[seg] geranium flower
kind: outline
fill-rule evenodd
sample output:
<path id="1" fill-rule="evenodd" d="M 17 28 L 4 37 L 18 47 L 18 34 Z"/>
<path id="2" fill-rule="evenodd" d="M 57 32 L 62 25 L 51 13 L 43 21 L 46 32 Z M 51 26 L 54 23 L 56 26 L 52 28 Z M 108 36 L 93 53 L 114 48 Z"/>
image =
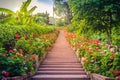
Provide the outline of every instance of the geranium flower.
<path id="1" fill-rule="evenodd" d="M 20 34 L 16 33 L 15 36 L 15 37 L 19 38 L 17 37 L 20 37 Z"/>
<path id="2" fill-rule="evenodd" d="M 32 65 L 34 68 L 36 64 L 32 64 Z"/>
<path id="3" fill-rule="evenodd" d="M 110 59 L 112 60 L 116 57 L 113 55 L 109 57 L 111 58 Z"/>
<path id="4" fill-rule="evenodd" d="M 95 51 L 96 49 L 98 52 L 99 48 L 100 47 L 95 47 Z"/>
<path id="5" fill-rule="evenodd" d="M 10 76 L 9 75 L 9 72 L 5 71 L 2 71 L 2 74 L 6 77 Z"/>
<path id="6" fill-rule="evenodd" d="M 98 44 L 96 45 L 100 44 L 100 41 L 99 40 L 94 40 L 94 44 Z"/>
<path id="7" fill-rule="evenodd" d="M 119 70 L 115 70 L 115 74 L 118 75 L 120 72 Z"/>
<path id="8" fill-rule="evenodd" d="M 113 54 L 115 52 L 114 48 L 110 48 L 110 50 Z"/>
<path id="9" fill-rule="evenodd" d="M 34 59 L 32 57 L 28 60 L 32 61 Z"/>
<path id="10" fill-rule="evenodd" d="M 83 64 L 85 60 L 85 58 L 83 56 L 81 59 L 81 63 Z"/>
<path id="11" fill-rule="evenodd" d="M 120 80 L 120 75 L 116 77 L 119 79 Z"/>
<path id="12" fill-rule="evenodd" d="M 10 53 L 14 52 L 14 50 L 10 49 L 9 52 Z"/>
<path id="13" fill-rule="evenodd" d="M 7 80 L 7 78 L 3 78 L 0 80 Z"/>
<path id="14" fill-rule="evenodd" d="M 19 55 L 21 53 L 17 52 L 16 51 L 16 55 Z"/>
<path id="15" fill-rule="evenodd" d="M 96 61 L 92 60 L 91 59 L 91 63 L 94 63 Z"/>
<path id="16" fill-rule="evenodd" d="M 21 49 L 19 49 L 19 53 L 22 54 L 23 54 L 23 50 Z"/>

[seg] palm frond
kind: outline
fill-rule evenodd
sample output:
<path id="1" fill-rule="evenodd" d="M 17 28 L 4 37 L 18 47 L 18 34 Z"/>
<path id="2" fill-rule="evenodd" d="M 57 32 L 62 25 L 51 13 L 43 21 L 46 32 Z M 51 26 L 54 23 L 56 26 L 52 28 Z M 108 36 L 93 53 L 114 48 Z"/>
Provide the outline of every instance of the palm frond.
<path id="1" fill-rule="evenodd" d="M 27 11 L 27 9 L 30 4 L 32 0 L 28 0 L 25 2 L 23 2 L 22 7 L 21 5 L 20 11 L 23 12 Z"/>
<path id="2" fill-rule="evenodd" d="M 11 22 L 13 23 L 17 20 L 14 19 L 16 18 L 10 17 L 3 19 L 0 23 L 3 24 Z"/>
<path id="3" fill-rule="evenodd" d="M 35 6 L 33 7 L 29 10 L 30 15 L 37 7 L 38 6 Z"/>
<path id="4" fill-rule="evenodd" d="M 0 12 L 4 12 L 8 14 L 15 14 L 12 10 L 5 8 L 0 8 Z"/>

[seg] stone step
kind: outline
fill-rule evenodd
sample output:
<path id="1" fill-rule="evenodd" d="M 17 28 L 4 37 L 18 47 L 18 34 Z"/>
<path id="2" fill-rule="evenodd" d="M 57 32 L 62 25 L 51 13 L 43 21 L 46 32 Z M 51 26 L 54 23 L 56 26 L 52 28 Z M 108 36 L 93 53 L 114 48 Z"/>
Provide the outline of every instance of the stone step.
<path id="1" fill-rule="evenodd" d="M 41 63 L 45 65 L 47 64 L 52 65 L 82 65 L 79 63 L 65 63 L 63 62 L 64 63 L 60 62 L 62 63 L 54 62 L 50 62 L 52 63 L 48 62 L 44 63 L 46 62 Z"/>
<path id="2" fill-rule="evenodd" d="M 84 71 L 37 71 L 36 75 L 37 74 L 52 74 L 50 75 L 54 74 L 52 75 L 59 74 L 65 74 L 70 75 L 68 74 L 76 75 L 77 74 L 86 75 L 86 72 Z"/>
<path id="3" fill-rule="evenodd" d="M 75 61 L 76 62 L 70 61 L 72 62 L 64 61 L 45 61 L 42 63 L 55 63 L 62 64 L 60 63 L 67 64 L 72 64 L 77 63 L 81 64 L 78 60 L 77 62 Z"/>
<path id="4" fill-rule="evenodd" d="M 70 46 L 66 40 L 63 32 L 60 31 L 60 33 L 57 40 L 56 41 L 51 50 L 51 52 L 50 50 L 42 63 L 39 68 L 35 75 L 30 79 L 32 80 L 90 80 L 90 79 L 87 75 L 85 71 L 82 67 L 82 66 L 75 53 Z"/>
<path id="5" fill-rule="evenodd" d="M 40 68 L 48 68 L 46 67 L 50 68 L 52 67 L 55 68 L 82 68 L 82 65 L 41 65 Z"/>
<path id="6" fill-rule="evenodd" d="M 82 68 L 40 68 L 37 70 L 42 71 L 57 71 L 55 70 L 60 71 L 84 71 L 84 69 Z"/>
<path id="7" fill-rule="evenodd" d="M 42 79 L 36 78 L 32 78 L 29 80 L 92 80 L 89 78 L 40 78 Z"/>
<path id="8" fill-rule="evenodd" d="M 57 57 L 51 56 L 47 56 L 46 59 L 64 59 L 62 60 L 67 59 L 77 59 L 76 55 L 75 57 L 68 57 L 70 58 L 64 57 L 62 57 L 58 56 L 60 57 L 55 56 Z"/>
<path id="9" fill-rule="evenodd" d="M 45 59 L 45 61 L 70 61 L 68 62 L 72 61 L 76 61 L 77 62 L 79 60 L 75 59 L 63 59 L 59 58 L 57 59 Z"/>
<path id="10" fill-rule="evenodd" d="M 44 60 L 44 62 L 59 62 L 57 63 L 61 62 L 65 63 L 66 61 L 66 63 L 70 62 L 68 63 L 80 62 L 77 60 Z"/>
<path id="11" fill-rule="evenodd" d="M 43 75 L 39 74 L 41 75 L 36 75 L 31 78 L 31 80 L 90 80 L 90 78 L 86 75 Z"/>

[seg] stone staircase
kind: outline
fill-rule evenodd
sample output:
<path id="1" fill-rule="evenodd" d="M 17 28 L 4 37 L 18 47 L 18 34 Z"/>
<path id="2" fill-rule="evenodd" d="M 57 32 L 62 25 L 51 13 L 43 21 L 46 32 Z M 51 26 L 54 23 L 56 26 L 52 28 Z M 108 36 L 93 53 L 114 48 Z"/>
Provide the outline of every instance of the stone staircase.
<path id="1" fill-rule="evenodd" d="M 61 31 L 59 35 L 57 40 L 52 49 L 48 54 L 46 58 L 40 66 L 37 72 L 30 80 L 90 80 L 90 78 L 86 73 L 82 67 L 81 63 L 78 60 L 74 52 L 70 47 L 65 38 L 63 31 Z"/>

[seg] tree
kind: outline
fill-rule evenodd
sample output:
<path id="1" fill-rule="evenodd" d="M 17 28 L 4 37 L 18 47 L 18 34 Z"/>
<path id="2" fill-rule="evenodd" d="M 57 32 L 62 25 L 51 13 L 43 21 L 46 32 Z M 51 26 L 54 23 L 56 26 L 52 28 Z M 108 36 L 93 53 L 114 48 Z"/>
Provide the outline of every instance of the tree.
<path id="1" fill-rule="evenodd" d="M 84 19 L 86 20 L 88 25 L 91 25 L 91 27 L 85 26 L 84 29 L 86 29 L 86 33 L 88 29 L 92 29 L 93 31 L 97 31 L 97 30 L 102 32 L 106 32 L 108 37 L 108 44 L 111 45 L 112 43 L 112 35 L 111 37 L 112 32 L 112 28 L 114 27 L 118 28 L 116 27 L 119 27 L 120 21 L 120 1 L 118 0 L 69 0 L 69 4 L 70 8 L 73 13 L 74 16 L 73 21 L 77 20 L 79 24 L 79 21 Z"/>
<path id="2" fill-rule="evenodd" d="M 54 5 L 55 3 L 54 10 L 56 14 L 56 15 L 61 16 L 67 16 L 67 20 L 66 20 L 69 25 L 71 22 L 71 14 L 68 3 L 68 0 L 54 0 Z"/>
<path id="3" fill-rule="evenodd" d="M 49 12 L 48 14 L 46 10 L 46 13 L 38 13 L 34 16 L 36 16 L 35 20 L 38 22 L 43 22 L 48 25 L 49 23 Z"/>
<path id="4" fill-rule="evenodd" d="M 23 3 L 21 7 L 20 6 L 20 11 L 17 11 L 16 13 L 11 10 L 4 8 L 0 8 L 0 12 L 3 12 L 9 15 L 12 15 L 10 16 L 9 17 L 4 19 L 2 22 L 5 23 L 9 21 L 13 23 L 14 22 L 20 24 L 27 24 L 31 23 L 31 20 L 33 20 L 29 18 L 32 16 L 32 12 L 37 8 L 36 6 L 32 7 L 29 11 L 28 9 L 28 5 L 29 6 L 32 0 L 28 0 L 24 2 Z"/>

